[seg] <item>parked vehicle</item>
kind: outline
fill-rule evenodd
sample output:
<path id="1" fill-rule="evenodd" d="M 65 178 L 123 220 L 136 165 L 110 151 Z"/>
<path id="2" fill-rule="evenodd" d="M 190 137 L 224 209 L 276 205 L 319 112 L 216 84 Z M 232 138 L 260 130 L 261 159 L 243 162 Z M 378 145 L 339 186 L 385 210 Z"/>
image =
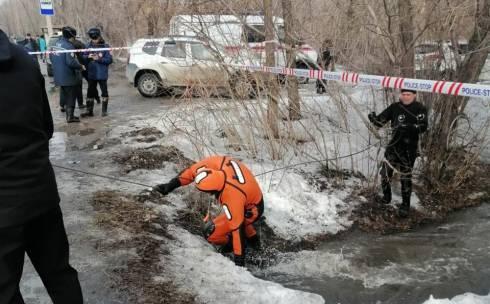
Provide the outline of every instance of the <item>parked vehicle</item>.
<path id="1" fill-rule="evenodd" d="M 225 56 L 234 57 L 237 63 L 251 62 L 259 65 L 265 63 L 265 29 L 264 16 L 254 15 L 250 15 L 239 17 L 232 15 L 179 15 L 172 17 L 170 23 L 170 35 L 187 35 L 200 37 L 209 42 L 210 46 Z M 296 45 L 297 53 L 294 67 L 299 68 L 308 69 L 316 66 L 317 59 L 318 55 L 315 49 L 299 40 Z M 275 52 L 276 66 L 286 66 L 286 51 L 284 43 L 284 19 L 277 17 L 273 17 L 275 37 Z M 300 82 L 304 83 L 308 81 L 308 78 L 301 78 Z"/>
<path id="2" fill-rule="evenodd" d="M 127 78 L 138 90 L 143 97 L 154 97 L 166 94 L 178 93 L 194 85 L 200 87 L 229 88 L 231 75 L 224 69 L 222 57 L 220 61 L 212 49 L 196 37 L 176 36 L 171 36 L 158 39 L 139 39 L 130 50 L 126 71 Z M 236 80 L 233 85 L 237 85 Z"/>
<path id="3" fill-rule="evenodd" d="M 458 43 L 458 49 L 457 51 L 450 41 L 438 41 L 440 42 L 431 41 L 418 44 L 415 48 L 415 65 L 416 75 L 421 76 L 427 75 L 427 73 L 436 72 L 443 74 L 450 74 L 457 70 L 457 63 L 464 61 L 465 55 L 468 51 L 468 42 L 461 39 Z"/>

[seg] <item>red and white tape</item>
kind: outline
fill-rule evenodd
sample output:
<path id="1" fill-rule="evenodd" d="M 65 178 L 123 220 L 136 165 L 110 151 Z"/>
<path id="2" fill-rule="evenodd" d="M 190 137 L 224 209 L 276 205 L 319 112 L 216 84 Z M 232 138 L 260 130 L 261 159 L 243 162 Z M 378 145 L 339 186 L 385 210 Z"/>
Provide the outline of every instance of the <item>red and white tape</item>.
<path id="1" fill-rule="evenodd" d="M 437 94 L 443 94 L 455 96 L 460 96 L 482 98 L 486 98 L 490 97 L 490 85 L 465 83 L 446 81 L 439 81 L 387 76 L 360 74 L 353 72 L 329 72 L 324 70 L 281 68 L 274 68 L 261 66 L 235 65 L 235 67 L 251 71 L 260 71 L 284 75 L 336 81 L 348 84 L 355 85 L 371 86 L 376 87 L 383 88 L 406 89 Z"/>
<path id="2" fill-rule="evenodd" d="M 382 88 L 407 89 L 423 92 L 427 92 L 437 94 L 443 94 L 455 96 L 460 96 L 482 98 L 490 97 L 490 85 L 476 84 L 446 81 L 439 81 L 398 77 L 361 74 L 347 71 L 341 72 L 331 72 L 322 70 L 306 69 L 298 69 L 282 67 L 253 66 L 249 65 L 230 65 L 236 68 L 252 71 L 258 71 L 282 75 L 301 77 L 305 77 L 313 79 L 317 79 L 330 80 L 344 83 L 354 85 L 370 86 Z M 125 50 L 133 48 L 131 47 L 111 47 L 107 48 L 93 48 L 73 50 L 57 50 L 42 52 L 29 52 L 29 54 L 50 54 L 63 53 L 94 52 L 120 50 Z"/>
<path id="3" fill-rule="evenodd" d="M 28 54 L 33 55 L 45 54 L 47 55 L 52 54 L 65 53 L 69 53 L 90 52 L 99 52 L 104 51 L 125 50 L 130 49 L 133 47 L 111 47 L 107 48 L 92 48 L 82 49 L 64 50 L 66 49 L 60 50 L 56 50 L 40 52 L 41 51 L 35 52 L 28 52 Z"/>

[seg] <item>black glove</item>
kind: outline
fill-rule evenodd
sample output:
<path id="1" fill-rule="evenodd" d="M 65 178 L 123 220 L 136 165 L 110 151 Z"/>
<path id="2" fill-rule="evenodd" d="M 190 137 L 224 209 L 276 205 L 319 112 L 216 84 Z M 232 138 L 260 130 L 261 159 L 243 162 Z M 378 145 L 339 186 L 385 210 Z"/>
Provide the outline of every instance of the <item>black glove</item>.
<path id="1" fill-rule="evenodd" d="M 245 266 L 245 257 L 242 255 L 234 255 L 234 259 L 235 265 L 243 267 Z"/>
<path id="2" fill-rule="evenodd" d="M 371 123 L 375 123 L 376 121 L 376 113 L 374 112 L 370 112 L 372 113 L 368 114 L 368 118 Z"/>
<path id="3" fill-rule="evenodd" d="M 153 190 L 157 191 L 163 195 L 166 195 L 171 192 L 177 188 L 181 186 L 180 182 L 178 178 L 173 178 L 169 183 L 163 184 L 159 184 L 154 187 L 153 186 Z"/>

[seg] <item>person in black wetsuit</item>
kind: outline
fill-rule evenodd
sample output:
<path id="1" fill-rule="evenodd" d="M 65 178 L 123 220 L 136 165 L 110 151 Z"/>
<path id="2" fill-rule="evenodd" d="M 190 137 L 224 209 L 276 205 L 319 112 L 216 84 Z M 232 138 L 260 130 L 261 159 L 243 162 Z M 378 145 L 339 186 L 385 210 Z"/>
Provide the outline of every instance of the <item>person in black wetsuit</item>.
<path id="1" fill-rule="evenodd" d="M 390 183 L 395 169 L 401 173 L 402 203 L 399 210 L 399 217 L 407 217 L 409 213 L 412 188 L 411 174 L 417 154 L 419 135 L 427 130 L 428 124 L 427 110 L 420 102 L 416 101 L 416 91 L 404 89 L 402 88 L 399 101 L 392 104 L 379 115 L 373 112 L 368 115 L 369 120 L 377 127 L 381 127 L 389 122 L 394 131 L 392 138 L 385 150 L 385 156 L 380 173 L 383 196 L 380 201 L 385 204 L 390 203 L 392 196 Z"/>

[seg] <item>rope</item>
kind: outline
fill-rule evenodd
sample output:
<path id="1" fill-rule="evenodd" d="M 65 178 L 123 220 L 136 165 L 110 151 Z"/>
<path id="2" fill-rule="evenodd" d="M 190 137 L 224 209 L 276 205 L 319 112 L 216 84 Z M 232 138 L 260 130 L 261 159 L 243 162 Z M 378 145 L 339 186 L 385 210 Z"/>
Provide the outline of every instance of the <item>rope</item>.
<path id="1" fill-rule="evenodd" d="M 318 160 L 303 162 L 286 166 L 263 172 L 259 174 L 255 175 L 256 177 L 270 173 L 299 166 L 302 165 L 320 162 L 325 162 L 337 160 L 351 157 L 362 153 L 368 150 L 372 147 L 378 144 L 379 143 L 375 143 L 369 145 L 363 149 L 359 151 L 350 154 L 337 157 L 333 158 L 329 158 L 322 160 Z"/>
<path id="2" fill-rule="evenodd" d="M 147 188 L 153 188 L 153 186 L 151 186 L 141 183 L 127 180 L 121 179 L 115 177 L 103 175 L 91 172 L 84 171 L 79 169 L 71 168 L 54 164 L 51 166 L 65 170 L 70 171 L 81 173 L 86 175 L 90 175 L 107 179 L 125 183 L 141 186 Z"/>
<path id="3" fill-rule="evenodd" d="M 351 157 L 355 155 L 360 154 L 368 150 L 379 143 L 374 143 L 376 144 L 371 144 L 359 151 L 347 155 L 339 156 L 341 157 L 330 158 L 322 160 L 318 160 L 303 162 L 286 166 L 263 172 L 259 174 L 255 175 L 256 177 L 270 173 L 295 167 L 302 165 L 313 163 L 321 162 L 325 162 L 337 160 L 346 158 Z M 147 188 L 153 188 L 153 186 L 147 185 L 142 183 L 114 177 L 86 171 L 79 169 L 72 168 L 54 164 L 51 166 L 61 169 L 65 170 L 84 174 L 98 177 L 129 184 L 140 186 Z M 210 206 L 208 206 L 208 214 L 209 210 Z"/>

